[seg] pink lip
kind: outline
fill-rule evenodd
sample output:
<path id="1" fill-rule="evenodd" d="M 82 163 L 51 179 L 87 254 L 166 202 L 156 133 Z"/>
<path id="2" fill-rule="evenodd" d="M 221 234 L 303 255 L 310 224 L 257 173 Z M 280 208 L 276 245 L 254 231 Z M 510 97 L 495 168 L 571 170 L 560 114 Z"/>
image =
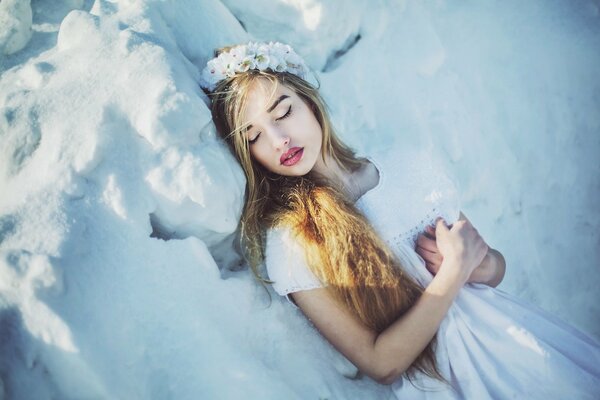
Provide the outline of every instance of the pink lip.
<path id="1" fill-rule="evenodd" d="M 299 162 L 302 157 L 303 153 L 303 148 L 299 147 L 294 147 L 290 149 L 280 157 L 280 163 L 283 165 L 290 166 L 294 165 L 298 162 Z M 291 158 L 287 158 L 291 156 Z"/>

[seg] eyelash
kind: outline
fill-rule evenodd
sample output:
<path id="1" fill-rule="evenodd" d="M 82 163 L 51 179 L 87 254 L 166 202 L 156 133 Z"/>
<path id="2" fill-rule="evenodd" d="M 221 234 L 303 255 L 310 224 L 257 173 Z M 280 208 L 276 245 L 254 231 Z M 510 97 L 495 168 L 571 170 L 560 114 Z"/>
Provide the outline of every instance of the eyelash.
<path id="1" fill-rule="evenodd" d="M 292 111 L 292 106 L 290 105 L 287 112 L 281 117 L 277 119 L 278 121 L 287 118 L 291 115 Z M 260 135 L 260 131 L 255 137 L 254 139 L 247 141 L 251 144 L 255 143 Z"/>
<path id="2" fill-rule="evenodd" d="M 291 115 L 292 107 L 291 105 L 290 105 L 287 112 L 283 116 L 278 119 L 279 120 L 285 119 L 286 118 L 290 116 Z"/>

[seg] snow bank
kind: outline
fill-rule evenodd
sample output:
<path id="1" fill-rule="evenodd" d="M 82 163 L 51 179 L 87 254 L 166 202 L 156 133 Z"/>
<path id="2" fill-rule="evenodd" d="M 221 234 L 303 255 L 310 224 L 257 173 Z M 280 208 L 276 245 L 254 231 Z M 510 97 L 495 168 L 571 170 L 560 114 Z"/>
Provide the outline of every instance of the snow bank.
<path id="1" fill-rule="evenodd" d="M 32 13 L 30 0 L 5 0 L 0 3 L 0 54 L 8 55 L 16 52 L 24 48 L 30 39 L 32 35 L 31 27 L 32 23 Z"/>
<path id="2" fill-rule="evenodd" d="M 215 135 L 205 96 L 197 87 L 199 70 L 217 47 L 252 39 L 289 41 L 317 72 L 336 125 L 342 136 L 363 153 L 379 147 L 424 147 L 441 160 L 462 184 L 464 210 L 491 245 L 502 250 L 508 261 L 508 274 L 502 288 L 547 308 L 598 338 L 598 297 L 598 179 L 600 78 L 598 6 L 592 1 L 533 3 L 491 1 L 477 4 L 394 2 L 236 1 L 68 1 L 57 5 L 33 1 L 32 37 L 27 46 L 2 60 L 0 86 L 0 392 L 10 399 L 91 398 L 383 398 L 390 390 L 367 379 L 350 380 L 356 370 L 337 355 L 296 309 L 261 287 L 243 267 L 232 245 L 245 185 L 242 172 Z M 0 7 L 24 7 L 30 3 L 4 0 Z M 11 19 L 27 14 L 10 10 Z"/>

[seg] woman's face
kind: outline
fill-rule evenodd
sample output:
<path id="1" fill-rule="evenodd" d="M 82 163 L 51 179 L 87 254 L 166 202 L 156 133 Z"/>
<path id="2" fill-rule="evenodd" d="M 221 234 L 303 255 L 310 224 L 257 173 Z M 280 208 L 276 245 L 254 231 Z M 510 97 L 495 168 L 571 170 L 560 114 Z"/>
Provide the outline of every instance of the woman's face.
<path id="1" fill-rule="evenodd" d="M 291 176 L 301 176 L 306 174 L 314 168 L 322 165 L 321 151 L 322 141 L 322 129 L 310 107 L 291 89 L 282 84 L 278 84 L 275 93 L 271 95 L 275 84 L 265 79 L 258 79 L 253 85 L 248 94 L 246 113 L 241 117 L 250 124 L 245 134 L 248 138 L 251 157 L 269 171 L 280 175 Z"/>

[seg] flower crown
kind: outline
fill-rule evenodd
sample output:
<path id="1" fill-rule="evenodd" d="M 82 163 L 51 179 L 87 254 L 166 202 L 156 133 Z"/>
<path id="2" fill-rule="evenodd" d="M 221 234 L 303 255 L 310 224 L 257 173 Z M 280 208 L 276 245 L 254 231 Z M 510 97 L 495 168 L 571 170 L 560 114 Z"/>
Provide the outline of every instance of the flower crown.
<path id="1" fill-rule="evenodd" d="M 298 76 L 304 79 L 308 72 L 308 69 L 301 57 L 288 45 L 277 42 L 262 43 L 251 42 L 233 47 L 227 51 L 222 53 L 217 57 L 210 60 L 202 72 L 200 80 L 200 86 L 210 91 L 214 90 L 218 82 L 226 78 L 232 77 L 238 73 L 242 73 L 252 69 L 256 69 L 262 71 L 269 69 L 275 72 L 288 72 Z"/>

